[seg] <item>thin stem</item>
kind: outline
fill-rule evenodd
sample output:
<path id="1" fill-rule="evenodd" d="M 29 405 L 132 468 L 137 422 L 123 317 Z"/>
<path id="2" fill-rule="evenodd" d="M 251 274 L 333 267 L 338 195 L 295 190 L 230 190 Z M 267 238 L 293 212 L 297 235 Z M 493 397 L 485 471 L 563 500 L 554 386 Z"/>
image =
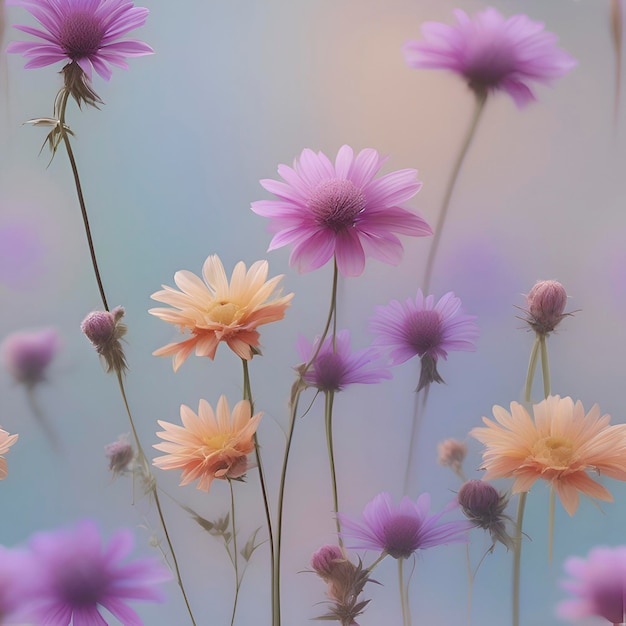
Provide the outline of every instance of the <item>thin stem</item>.
<path id="1" fill-rule="evenodd" d="M 405 587 L 404 580 L 404 574 L 403 570 L 404 566 L 404 558 L 398 558 L 398 579 L 400 598 L 403 622 L 403 626 L 411 626 L 411 622 L 410 609 L 408 605 L 408 587 Z"/>
<path id="2" fill-rule="evenodd" d="M 233 564 L 235 572 L 236 586 L 231 622 L 231 626 L 235 625 L 234 624 L 240 586 L 240 582 L 238 564 L 237 534 L 236 527 L 234 491 L 232 482 L 229 478 L 228 482 L 229 482 L 231 501 L 231 518 L 232 526 L 233 548 L 234 557 L 233 560 Z"/>
<path id="3" fill-rule="evenodd" d="M 367 571 L 371 573 L 377 566 L 378 564 L 388 556 L 388 552 L 382 552 L 380 556 L 367 568 Z"/>
<path id="4" fill-rule="evenodd" d="M 614 105 L 614 123 L 617 124 L 618 120 L 621 85 L 622 63 L 623 13 L 621 0 L 611 0 L 610 14 L 611 16 L 611 33 L 614 47 L 615 57 L 615 82 Z"/>
<path id="5" fill-rule="evenodd" d="M 334 455 L 334 451 L 332 425 L 334 394 L 333 390 L 325 393 L 325 415 L 326 437 L 329 460 L 331 479 L 331 484 L 333 495 L 333 504 L 339 545 L 343 550 L 343 541 L 340 534 L 341 532 L 340 520 L 337 514 L 339 510 L 336 470 Z"/>
<path id="6" fill-rule="evenodd" d="M 463 163 L 470 146 L 486 103 L 487 96 L 486 92 L 476 93 L 476 102 L 474 112 L 460 151 L 454 164 L 444 197 L 441 210 L 434 230 L 434 234 L 426 266 L 423 284 L 423 290 L 425 294 L 428 294 L 430 284 L 432 276 L 435 260 L 454 189 Z"/>
<path id="7" fill-rule="evenodd" d="M 468 597 L 467 601 L 468 605 L 467 614 L 468 626 L 471 626 L 472 595 L 473 591 L 474 577 L 472 573 L 469 548 L 469 543 L 466 543 L 465 546 L 466 566 L 468 578 Z"/>
<path id="8" fill-rule="evenodd" d="M 522 530 L 524 511 L 528 492 L 524 492 L 519 495 L 517 518 L 514 540 L 515 544 L 514 550 L 513 571 L 513 597 L 512 622 L 513 626 L 519 626 L 520 586 L 521 562 Z"/>
<path id="9" fill-rule="evenodd" d="M 410 480 L 410 474 L 413 462 L 413 458 L 416 445 L 417 436 L 421 425 L 421 420 L 426 408 L 429 394 L 430 384 L 421 391 L 415 393 L 415 399 L 414 408 L 409 445 L 408 457 L 405 471 L 403 487 L 403 493 L 408 495 L 409 484 Z"/>
<path id="10" fill-rule="evenodd" d="M 532 386 L 538 360 L 539 348 L 540 342 L 539 335 L 536 334 L 534 342 L 532 347 L 527 371 L 524 396 L 525 402 L 529 403 L 531 400 Z"/>
<path id="11" fill-rule="evenodd" d="M 551 385 L 550 380 L 550 376 L 548 356 L 547 348 L 546 335 L 542 333 L 539 338 L 541 357 L 542 374 L 543 382 L 544 394 L 544 398 L 547 398 L 550 394 Z"/>

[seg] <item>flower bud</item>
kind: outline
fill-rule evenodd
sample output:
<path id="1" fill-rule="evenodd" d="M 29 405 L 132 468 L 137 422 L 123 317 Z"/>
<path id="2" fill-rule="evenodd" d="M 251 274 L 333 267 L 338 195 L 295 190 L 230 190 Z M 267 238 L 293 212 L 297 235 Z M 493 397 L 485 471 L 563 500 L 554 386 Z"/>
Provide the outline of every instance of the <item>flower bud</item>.
<path id="1" fill-rule="evenodd" d="M 114 477 L 129 470 L 135 456 L 133 448 L 125 436 L 120 436 L 118 440 L 105 446 L 105 454 L 109 461 L 109 468 L 113 473 Z"/>
<path id="2" fill-rule="evenodd" d="M 120 340 L 127 332 L 127 326 L 120 322 L 125 312 L 123 307 L 119 306 L 110 311 L 95 311 L 87 315 L 81 324 L 81 330 L 91 342 L 98 353 L 104 360 L 107 373 L 114 371 L 121 373 L 127 369 L 126 360 Z"/>
<path id="3" fill-rule="evenodd" d="M 2 360 L 6 368 L 14 377 L 17 381 L 24 384 L 28 387 L 32 387 L 45 379 L 46 370 L 57 352 L 59 347 L 59 339 L 57 331 L 53 328 L 36 332 L 19 332 L 9 335 L 2 344 L 1 351 Z"/>
<path id="4" fill-rule="evenodd" d="M 529 317 L 527 321 L 532 328 L 539 334 L 546 334 L 554 330 L 559 323 L 565 316 L 564 312 L 567 301 L 567 294 L 564 288 L 559 282 L 552 280 L 544 280 L 536 283 L 526 297 Z"/>
<path id="5" fill-rule="evenodd" d="M 311 562 L 311 566 L 316 573 L 323 579 L 326 581 L 330 578 L 338 560 L 343 560 L 344 556 L 341 550 L 338 546 L 330 545 L 324 545 L 312 555 Z"/>

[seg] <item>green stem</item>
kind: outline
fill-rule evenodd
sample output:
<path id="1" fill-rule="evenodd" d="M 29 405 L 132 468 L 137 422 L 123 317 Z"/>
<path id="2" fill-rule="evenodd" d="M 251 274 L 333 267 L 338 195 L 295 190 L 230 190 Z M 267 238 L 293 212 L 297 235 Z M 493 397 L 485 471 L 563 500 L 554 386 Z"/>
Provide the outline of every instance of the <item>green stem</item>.
<path id="1" fill-rule="evenodd" d="M 338 537 L 339 546 L 343 549 L 343 541 L 340 534 L 341 530 L 339 518 L 337 514 L 339 510 L 336 469 L 334 455 L 334 451 L 332 425 L 334 394 L 333 390 L 325 393 L 325 415 L 326 437 L 329 460 L 330 467 L 331 483 L 336 526 Z"/>
<path id="2" fill-rule="evenodd" d="M 512 622 L 513 626 L 519 626 L 520 586 L 521 562 L 522 530 L 524 511 L 528 492 L 524 492 L 519 495 L 517 518 L 514 540 L 515 544 L 514 550 L 513 571 L 513 609 Z"/>
<path id="3" fill-rule="evenodd" d="M 377 566 L 378 564 L 388 556 L 388 552 L 382 552 L 380 556 L 367 568 L 367 571 L 371 573 Z"/>
<path id="4" fill-rule="evenodd" d="M 428 399 L 430 385 L 427 385 L 423 390 L 415 393 L 415 399 L 413 416 L 410 435 L 408 456 L 405 471 L 403 487 L 403 493 L 408 495 L 411 468 L 413 463 L 413 459 L 417 436 L 421 422 L 421 418 L 425 411 Z"/>
<path id="5" fill-rule="evenodd" d="M 487 92 L 476 93 L 476 102 L 474 112 L 460 151 L 454 164 L 444 197 L 441 210 L 434 230 L 434 234 L 426 265 L 423 286 L 424 295 L 428 294 L 435 261 L 440 241 L 450 204 L 451 199 L 461 168 L 470 146 L 486 103 L 487 96 Z"/>
<path id="6" fill-rule="evenodd" d="M 548 356 L 547 348 L 546 335 L 542 333 L 539 338 L 541 357 L 542 374 L 543 382 L 544 394 L 544 398 L 547 398 L 550 394 L 551 385 L 550 380 L 550 376 Z"/>
<path id="7" fill-rule="evenodd" d="M 466 566 L 468 578 L 468 597 L 467 601 L 468 605 L 467 615 L 468 621 L 468 626 L 471 626 L 471 619 L 472 601 L 474 578 L 472 574 L 469 547 L 469 543 L 466 543 L 465 546 Z"/>
<path id="8" fill-rule="evenodd" d="M 619 108 L 621 85 L 622 61 L 623 15 L 622 4 L 621 0 L 611 0 L 610 14 L 611 16 L 611 33 L 615 55 L 615 82 L 614 105 L 614 123 L 617 124 L 619 112 Z"/>
<path id="9" fill-rule="evenodd" d="M 398 558 L 398 581 L 402 614 L 403 626 L 411 626 L 410 610 L 408 604 L 408 589 L 404 583 L 404 574 L 403 570 L 404 566 L 404 558 Z"/>
<path id="10" fill-rule="evenodd" d="M 232 526 L 233 548 L 234 555 L 233 558 L 234 572 L 235 570 L 236 587 L 231 620 L 231 626 L 235 625 L 234 624 L 240 586 L 240 582 L 238 564 L 237 534 L 236 527 L 234 491 L 232 482 L 229 478 L 228 482 L 229 482 L 231 501 L 231 516 Z"/>
<path id="11" fill-rule="evenodd" d="M 526 378 L 524 398 L 527 403 L 531 403 L 532 386 L 534 378 L 538 360 L 540 340 L 538 334 L 536 334 L 534 342 L 531 351 L 528 367 Z"/>

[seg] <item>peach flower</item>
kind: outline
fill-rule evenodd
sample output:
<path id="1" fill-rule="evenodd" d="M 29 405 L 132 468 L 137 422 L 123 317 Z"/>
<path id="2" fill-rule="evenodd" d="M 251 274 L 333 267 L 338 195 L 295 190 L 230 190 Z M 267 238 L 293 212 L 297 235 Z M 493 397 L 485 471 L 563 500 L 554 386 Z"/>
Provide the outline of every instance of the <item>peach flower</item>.
<path id="1" fill-rule="evenodd" d="M 185 405 L 180 406 L 183 427 L 159 420 L 158 424 L 165 430 L 156 434 L 166 442 L 153 445 L 153 447 L 167 454 L 154 459 L 153 464 L 162 469 L 182 469 L 181 486 L 199 480 L 197 488 L 208 492 L 214 479 L 234 479 L 242 477 L 249 467 L 247 456 L 255 449 L 254 436 L 262 414 L 259 413 L 252 417 L 250 403 L 246 400 L 238 402 L 231 413 L 226 398 L 222 395 L 218 401 L 216 415 L 207 400 L 200 400 L 198 415 Z"/>
<path id="2" fill-rule="evenodd" d="M 514 478 L 513 493 L 526 492 L 540 478 L 551 484 L 568 514 L 573 515 L 579 505 L 579 492 L 592 498 L 612 502 L 613 498 L 607 489 L 588 476 L 587 469 L 620 480 L 626 480 L 626 424 L 609 425 L 610 415 L 601 415 L 597 404 L 586 414 L 581 401 L 575 402 L 569 397 L 550 396 L 533 407 L 533 419 L 521 404 L 512 401 L 509 412 L 499 406 L 492 407 L 497 423 L 483 417 L 486 427 L 475 428 L 469 433 L 486 446 L 483 456 L 483 469 L 487 470 L 484 480 L 506 477 Z"/>
<path id="3" fill-rule="evenodd" d="M 277 276 L 267 281 L 268 265 L 266 260 L 254 262 L 248 271 L 242 261 L 236 264 L 229 283 L 222 262 L 216 254 L 206 258 L 202 271 L 204 282 L 196 275 L 188 271 L 177 271 L 173 279 L 180 290 L 163 285 L 163 290 L 152 294 L 151 298 L 175 308 L 153 308 L 149 312 L 163 320 L 179 326 L 182 332 L 189 331 L 192 336 L 184 341 L 169 344 L 154 352 L 154 356 L 174 356 L 173 365 L 175 372 L 194 350 L 197 356 L 207 356 L 214 359 L 218 344 L 223 340 L 240 358 L 250 360 L 259 344 L 258 326 L 283 319 L 285 312 L 294 294 L 283 296 L 276 289 L 283 276 Z"/>
<path id="4" fill-rule="evenodd" d="M 6 431 L 0 428 L 0 480 L 1 480 L 7 477 L 8 473 L 6 460 L 3 455 L 7 453 L 12 445 L 16 442 L 19 436 L 18 434 L 11 435 Z"/>

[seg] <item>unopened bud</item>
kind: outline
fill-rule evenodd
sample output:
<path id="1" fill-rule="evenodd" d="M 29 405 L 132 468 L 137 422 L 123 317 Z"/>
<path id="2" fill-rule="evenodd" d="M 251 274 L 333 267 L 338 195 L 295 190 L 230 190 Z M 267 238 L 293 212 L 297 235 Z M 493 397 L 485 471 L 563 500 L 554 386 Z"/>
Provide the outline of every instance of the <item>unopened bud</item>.
<path id="1" fill-rule="evenodd" d="M 554 330 L 559 323 L 567 314 L 563 314 L 567 303 L 567 294 L 564 287 L 558 282 L 553 280 L 544 280 L 536 283 L 526 297 L 529 317 L 527 321 L 534 330 L 540 334 L 546 334 Z"/>
<path id="2" fill-rule="evenodd" d="M 126 333 L 128 327 L 120 322 L 125 312 L 123 307 L 119 306 L 110 311 L 95 311 L 89 314 L 83 321 L 80 329 L 91 342 L 98 353 L 104 360 L 107 373 L 114 371 L 121 373 L 127 368 L 126 360 L 120 340 Z"/>
<path id="3" fill-rule="evenodd" d="M 343 560 L 344 556 L 340 548 L 334 545 L 324 545 L 312 555 L 311 562 L 311 566 L 318 575 L 326 581 L 330 578 L 336 566 L 338 560 Z"/>

